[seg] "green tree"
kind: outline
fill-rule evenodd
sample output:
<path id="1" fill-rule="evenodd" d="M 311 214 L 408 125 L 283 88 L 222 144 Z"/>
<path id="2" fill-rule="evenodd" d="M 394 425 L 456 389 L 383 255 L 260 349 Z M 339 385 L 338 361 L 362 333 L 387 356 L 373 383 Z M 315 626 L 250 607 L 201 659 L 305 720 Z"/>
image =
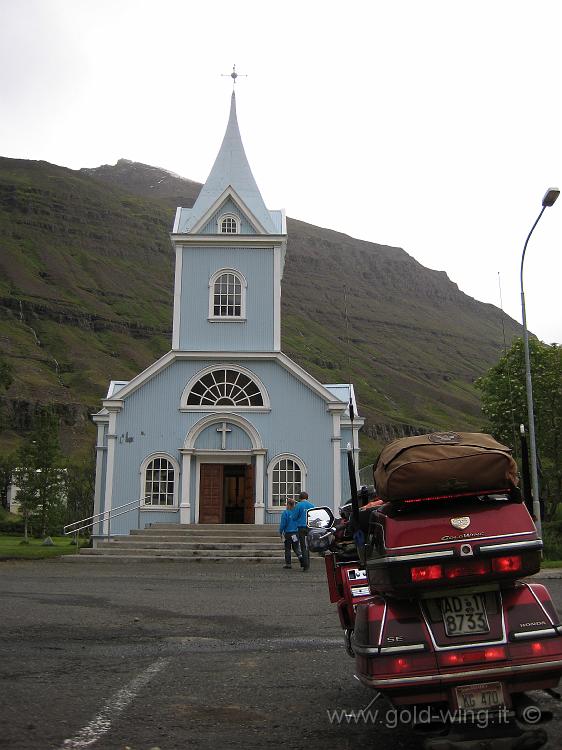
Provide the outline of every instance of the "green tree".
<path id="1" fill-rule="evenodd" d="M 75 462 L 68 465 L 66 475 L 66 495 L 67 499 L 66 510 L 66 522 L 69 523 L 90 517 L 93 513 L 94 501 L 95 479 L 95 461 L 93 456 L 80 462 Z"/>
<path id="2" fill-rule="evenodd" d="M 8 504 L 8 500 L 7 496 L 9 487 L 12 481 L 12 477 L 16 464 L 16 459 L 14 454 L 9 455 L 0 456 L 0 505 L 7 510 Z"/>
<path id="3" fill-rule="evenodd" d="M 562 497 L 562 347 L 556 344 L 549 345 L 532 338 L 529 345 L 532 379 L 537 451 L 542 469 L 541 486 L 541 495 L 546 502 L 547 518 L 552 518 Z M 516 451 L 520 423 L 528 428 L 523 339 L 516 339 L 510 348 L 499 361 L 486 375 L 476 381 L 475 385 L 481 392 L 483 411 L 490 423 L 491 431 L 497 439 L 509 445 Z"/>
<path id="4" fill-rule="evenodd" d="M 27 539 L 27 528 L 30 521 L 35 529 L 39 529 L 42 536 L 46 536 L 51 529 L 55 529 L 62 524 L 64 517 L 65 493 L 64 471 L 61 465 L 61 460 L 58 435 L 59 421 L 53 410 L 46 407 L 40 410 L 36 416 L 34 429 L 22 445 L 18 453 L 18 468 L 16 474 L 16 484 L 18 488 L 17 498 L 20 503 L 25 523 L 25 533 Z"/>

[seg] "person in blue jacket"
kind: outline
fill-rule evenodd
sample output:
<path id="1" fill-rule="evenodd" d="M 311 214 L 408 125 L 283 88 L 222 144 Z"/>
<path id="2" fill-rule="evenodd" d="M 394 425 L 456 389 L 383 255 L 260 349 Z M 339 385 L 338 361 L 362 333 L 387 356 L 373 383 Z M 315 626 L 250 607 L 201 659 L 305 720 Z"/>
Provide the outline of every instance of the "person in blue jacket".
<path id="1" fill-rule="evenodd" d="M 284 569 L 291 569 L 291 549 L 295 552 L 302 567 L 303 564 L 300 553 L 298 531 L 295 516 L 295 500 L 289 497 L 286 502 L 286 507 L 281 516 L 279 528 L 279 532 L 284 541 L 285 561 Z"/>
<path id="2" fill-rule="evenodd" d="M 310 563 L 310 556 L 307 541 L 307 510 L 316 507 L 309 500 L 308 492 L 301 492 L 299 496 L 299 501 L 296 506 L 295 511 L 295 515 L 299 540 L 301 564 L 303 571 L 308 571 Z"/>

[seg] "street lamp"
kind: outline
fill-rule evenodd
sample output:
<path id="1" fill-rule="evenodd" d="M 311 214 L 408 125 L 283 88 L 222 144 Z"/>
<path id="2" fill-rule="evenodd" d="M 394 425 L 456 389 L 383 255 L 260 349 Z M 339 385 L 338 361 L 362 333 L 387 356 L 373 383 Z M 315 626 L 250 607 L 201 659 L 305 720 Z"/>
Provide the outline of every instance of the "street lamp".
<path id="1" fill-rule="evenodd" d="M 527 237 L 522 254 L 520 275 L 521 291 L 522 318 L 524 334 L 524 343 L 526 386 L 531 462 L 531 479 L 533 503 L 533 513 L 539 537 L 542 537 L 541 511 L 540 506 L 538 478 L 536 444 L 535 436 L 533 399 L 528 338 L 523 281 L 523 268 L 526 250 L 530 238 L 546 208 L 554 205 L 560 193 L 558 188 L 549 188 L 542 199 L 542 208 Z"/>

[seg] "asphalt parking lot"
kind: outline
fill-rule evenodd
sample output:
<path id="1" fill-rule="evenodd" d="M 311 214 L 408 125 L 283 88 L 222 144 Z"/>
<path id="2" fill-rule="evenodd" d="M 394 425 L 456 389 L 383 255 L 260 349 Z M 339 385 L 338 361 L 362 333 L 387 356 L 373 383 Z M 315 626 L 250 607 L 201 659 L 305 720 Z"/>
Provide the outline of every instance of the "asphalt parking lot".
<path id="1" fill-rule="evenodd" d="M 421 740 L 386 716 L 387 705 L 379 702 L 380 716 L 375 722 L 349 722 L 342 716 L 366 707 L 373 695 L 353 678 L 353 661 L 344 653 L 338 619 L 328 600 L 322 563 L 303 574 L 298 568 L 287 571 L 272 565 L 172 563 L 97 563 L 53 560 L 40 562 L 6 562 L 0 564 L 0 688 L 0 747 L 12 750 L 68 750 L 87 748 L 110 750 L 172 750 L 188 748 L 348 748 L 384 746 L 385 750 L 421 748 Z M 540 699 L 556 716 L 549 729 L 549 750 L 562 747 L 562 707 L 550 698 Z M 562 580 L 547 582 L 559 607 L 562 603 Z"/>

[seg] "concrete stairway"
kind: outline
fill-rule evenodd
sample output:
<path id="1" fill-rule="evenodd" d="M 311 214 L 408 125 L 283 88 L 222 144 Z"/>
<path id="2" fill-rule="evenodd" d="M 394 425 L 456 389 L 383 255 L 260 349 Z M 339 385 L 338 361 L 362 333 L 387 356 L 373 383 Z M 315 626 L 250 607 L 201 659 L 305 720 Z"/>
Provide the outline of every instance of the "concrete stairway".
<path id="1" fill-rule="evenodd" d="M 132 530 L 128 536 L 115 537 L 109 540 L 97 540 L 95 548 L 85 548 L 80 550 L 80 559 L 103 560 L 160 560 L 195 561 L 272 563 L 283 564 L 283 548 L 276 525 L 206 524 L 188 525 L 166 524 L 149 524 L 145 529 Z M 298 564 L 295 558 L 293 565 Z"/>

